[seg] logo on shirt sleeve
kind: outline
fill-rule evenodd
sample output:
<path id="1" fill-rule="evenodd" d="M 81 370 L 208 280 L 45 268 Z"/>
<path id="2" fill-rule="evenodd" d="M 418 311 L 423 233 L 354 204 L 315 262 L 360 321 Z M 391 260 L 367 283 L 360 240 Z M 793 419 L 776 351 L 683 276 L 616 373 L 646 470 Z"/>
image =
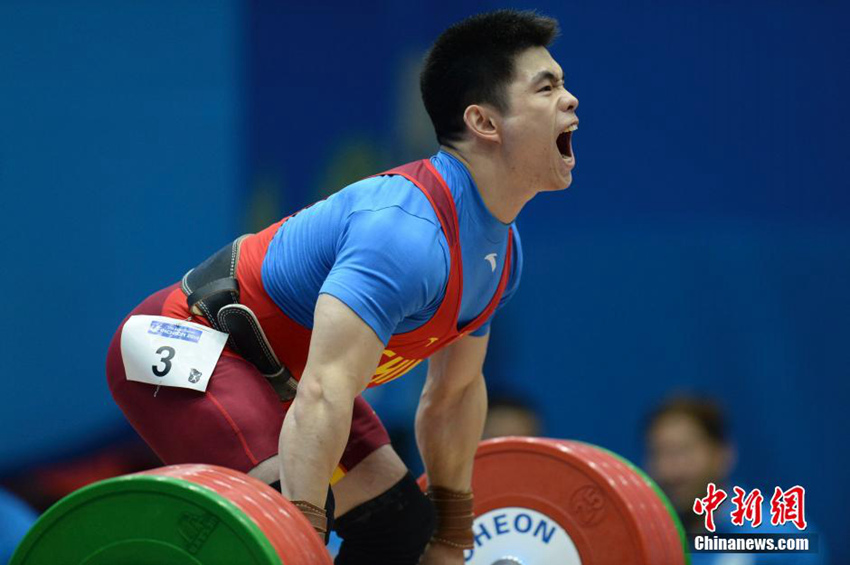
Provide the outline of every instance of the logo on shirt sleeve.
<path id="1" fill-rule="evenodd" d="M 496 259 L 497 255 L 496 253 L 492 253 L 485 256 L 484 259 L 490 263 L 492 273 L 493 272 L 495 272 L 496 266 Z"/>

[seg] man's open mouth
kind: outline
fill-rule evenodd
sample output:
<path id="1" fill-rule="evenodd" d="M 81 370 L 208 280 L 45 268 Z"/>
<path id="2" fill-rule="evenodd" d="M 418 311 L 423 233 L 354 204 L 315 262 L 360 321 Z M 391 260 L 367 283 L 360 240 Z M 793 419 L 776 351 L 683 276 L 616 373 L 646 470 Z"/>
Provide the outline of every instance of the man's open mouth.
<path id="1" fill-rule="evenodd" d="M 574 123 L 557 136 L 556 143 L 562 158 L 569 159 L 573 157 L 571 142 L 572 133 L 578 129 L 578 124 Z"/>

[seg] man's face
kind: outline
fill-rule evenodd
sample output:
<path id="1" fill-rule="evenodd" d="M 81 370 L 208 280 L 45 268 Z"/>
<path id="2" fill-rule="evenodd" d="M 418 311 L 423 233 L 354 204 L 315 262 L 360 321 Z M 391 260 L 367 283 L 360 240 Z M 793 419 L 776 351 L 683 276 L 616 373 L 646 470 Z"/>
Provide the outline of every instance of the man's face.
<path id="1" fill-rule="evenodd" d="M 647 439 L 647 466 L 649 474 L 655 479 L 668 496 L 679 513 L 684 514 L 691 510 L 695 499 L 706 495 L 707 484 L 712 481 L 718 485 L 727 479 L 731 464 L 731 449 L 712 440 L 692 417 L 682 414 L 668 414 L 660 418 L 649 431 Z"/>
<path id="2" fill-rule="evenodd" d="M 562 69 L 544 47 L 534 47 L 521 52 L 514 60 L 515 67 L 513 80 L 507 87 L 509 107 L 505 115 L 501 117 L 503 151 L 509 161 L 509 165 L 525 184 L 539 191 L 561 190 L 568 187 L 572 180 L 571 172 L 575 165 L 575 158 L 571 144 L 572 130 L 577 128 L 578 120 L 575 112 L 579 102 L 564 86 Z"/>

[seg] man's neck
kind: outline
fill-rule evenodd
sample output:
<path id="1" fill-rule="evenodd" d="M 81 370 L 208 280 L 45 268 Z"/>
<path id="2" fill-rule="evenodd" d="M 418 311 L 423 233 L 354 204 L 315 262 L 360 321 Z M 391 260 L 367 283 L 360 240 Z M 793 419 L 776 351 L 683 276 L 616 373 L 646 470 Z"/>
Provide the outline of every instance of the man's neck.
<path id="1" fill-rule="evenodd" d="M 495 159 L 490 156 L 481 154 L 468 147 L 450 147 L 443 145 L 441 149 L 454 156 L 466 166 L 473 178 L 483 202 L 490 213 L 504 224 L 509 224 L 514 221 L 523 207 L 534 195 L 525 192 L 507 168 L 503 166 L 503 160 Z"/>

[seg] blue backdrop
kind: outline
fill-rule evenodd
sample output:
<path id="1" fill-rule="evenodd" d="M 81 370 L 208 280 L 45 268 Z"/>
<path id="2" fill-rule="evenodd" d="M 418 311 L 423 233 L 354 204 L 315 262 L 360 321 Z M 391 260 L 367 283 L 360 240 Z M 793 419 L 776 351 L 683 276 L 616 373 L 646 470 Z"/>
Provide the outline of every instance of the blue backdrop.
<path id="1" fill-rule="evenodd" d="M 846 133 L 850 125 L 847 8 L 840 2 L 541 2 L 514 6 L 536 9 L 559 18 L 564 33 L 552 49 L 580 103 L 581 128 L 573 139 L 578 163 L 570 191 L 539 196 L 519 217 L 527 264 L 520 292 L 493 326 L 498 355 L 487 363 L 493 386 L 521 388 L 543 411 L 547 434 L 596 442 L 640 461 L 640 423 L 648 408 L 673 389 L 699 390 L 720 397 L 730 408 L 739 449 L 739 476 L 753 487 L 806 485 L 809 516 L 826 531 L 836 564 L 850 561 L 844 504 L 850 497 L 846 476 L 850 351 L 850 196 Z M 103 383 L 103 356 L 112 330 L 131 306 L 234 237 L 379 169 L 435 151 L 434 138 L 419 100 L 415 74 L 423 53 L 440 29 L 466 15 L 505 5 L 482 1 L 305 5 L 225 2 L 119 2 L 37 3 L 5 0 L 0 5 L 0 183 L 4 200 L 3 238 L 12 255 L 5 270 L 11 317 L 2 327 L 5 390 L 0 431 L 0 467 L 6 470 L 72 450 L 125 426 Z M 416 376 L 389 385 L 375 397 L 388 420 L 411 420 Z"/>
<path id="2" fill-rule="evenodd" d="M 0 468 L 7 469 L 74 450 L 122 427 L 122 417 L 104 385 L 105 351 L 119 321 L 150 291 L 177 280 L 191 263 L 219 248 L 243 224 L 237 208 L 244 186 L 244 32 L 241 14 L 229 3 L 217 2 L 198 12 L 195 2 L 48 2 L 2 1 L 0 5 L 0 181 L 4 203 L 2 240 L 8 253 L 3 270 L 8 320 L 2 327 L 3 384 L 0 436 Z"/>

